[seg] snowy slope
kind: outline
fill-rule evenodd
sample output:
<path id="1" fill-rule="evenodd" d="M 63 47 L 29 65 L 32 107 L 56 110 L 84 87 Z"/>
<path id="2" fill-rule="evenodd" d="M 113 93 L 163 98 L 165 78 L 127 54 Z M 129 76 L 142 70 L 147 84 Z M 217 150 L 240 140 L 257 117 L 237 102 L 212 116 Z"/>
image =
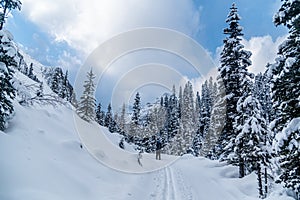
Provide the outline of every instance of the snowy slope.
<path id="1" fill-rule="evenodd" d="M 16 113 L 10 124 L 10 128 L 6 133 L 0 132 L 0 199 L 7 200 L 33 200 L 37 199 L 50 200 L 70 199 L 75 200 L 90 199 L 88 200 L 105 199 L 109 200 L 114 199 L 173 199 L 205 199 L 214 200 L 226 199 L 247 200 L 257 199 L 256 178 L 254 174 L 241 179 L 236 178 L 238 171 L 236 167 L 226 166 L 215 161 L 211 161 L 204 158 L 194 158 L 190 156 L 184 156 L 168 167 L 148 173 L 138 174 L 120 172 L 106 166 L 97 161 L 84 149 L 80 148 L 80 141 L 74 123 L 72 110 L 64 106 L 39 106 L 23 107 L 16 104 Z M 137 164 L 135 153 L 123 151 L 123 155 L 133 166 L 143 168 Z M 153 154 L 142 157 L 142 162 L 151 161 L 156 162 Z M 285 196 L 274 195 L 273 200 L 286 199 L 292 199 Z M 92 124 L 90 129 L 99 127 Z M 104 144 L 108 148 L 114 148 L 110 145 Z M 162 159 L 169 159 L 165 154 Z M 104 128 L 103 133 L 107 134 Z"/>
<path id="2" fill-rule="evenodd" d="M 139 200 L 143 199 L 158 200 L 222 200 L 252 200 L 257 199 L 256 175 L 252 174 L 242 179 L 237 178 L 238 168 L 225 165 L 216 161 L 211 161 L 204 158 L 195 158 L 191 156 L 186 156 L 179 158 L 172 156 L 162 155 L 162 161 L 156 161 L 154 154 L 144 154 L 141 160 L 142 166 L 137 163 L 137 153 L 126 143 L 127 152 L 116 147 L 121 137 L 110 133 L 104 128 L 94 123 L 89 124 L 78 118 L 68 103 L 64 102 L 52 104 L 42 103 L 35 101 L 28 105 L 22 106 L 18 103 L 22 95 L 35 96 L 37 84 L 21 73 L 16 71 L 15 77 L 18 82 L 18 96 L 14 102 L 15 113 L 5 133 L 0 131 L 0 200 L 116 200 Z M 291 199 L 284 194 L 279 187 L 267 200 L 286 200 Z M 25 57 L 26 62 L 34 62 L 34 72 L 46 84 L 40 71 L 43 66 Z M 54 95 L 49 87 L 45 84 L 44 94 Z M 82 140 L 84 144 L 81 149 Z"/>

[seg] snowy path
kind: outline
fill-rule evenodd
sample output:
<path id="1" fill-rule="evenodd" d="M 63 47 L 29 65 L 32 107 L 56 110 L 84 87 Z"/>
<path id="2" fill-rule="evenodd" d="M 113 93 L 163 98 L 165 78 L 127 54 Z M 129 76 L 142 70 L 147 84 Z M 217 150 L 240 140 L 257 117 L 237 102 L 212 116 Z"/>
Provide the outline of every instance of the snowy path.
<path id="1" fill-rule="evenodd" d="M 151 193 L 150 198 L 152 200 L 182 200 L 180 199 L 189 200 L 193 200 L 191 191 L 187 186 L 183 179 L 182 178 L 182 174 L 180 170 L 175 168 L 174 166 L 168 166 L 163 169 L 156 172 L 156 177 L 154 178 L 155 182 L 155 190 Z"/>
<path id="2" fill-rule="evenodd" d="M 253 184 L 248 184 L 247 181 L 236 178 L 237 174 L 236 168 L 215 162 L 211 162 L 203 158 L 193 159 L 188 158 L 189 162 L 185 162 L 185 158 L 173 164 L 158 171 L 146 175 L 145 177 L 148 182 L 152 181 L 150 192 L 148 199 L 153 200 L 197 200 L 201 199 L 218 200 L 222 199 L 229 200 L 253 200 L 258 198 L 251 196 L 256 193 L 256 185 L 254 181 Z M 255 176 L 248 177 L 252 180 Z M 195 162 L 194 165 L 190 162 Z"/>
<path id="3" fill-rule="evenodd" d="M 238 168 L 203 158 L 198 158 L 188 155 L 183 156 L 167 167 L 151 172 L 147 167 L 154 169 L 166 165 L 178 157 L 162 156 L 162 161 L 157 161 L 154 154 L 145 154 L 142 159 L 143 167 L 137 163 L 137 153 L 127 152 L 120 152 L 114 148 L 110 149 L 114 145 L 103 143 L 98 145 L 95 152 L 110 164 L 117 164 L 123 168 L 134 170 L 141 173 L 124 173 L 111 168 L 98 162 L 85 148 L 81 148 L 81 142 L 76 134 L 73 119 L 73 111 L 65 107 L 51 107 L 35 109 L 16 105 L 16 115 L 10 123 L 12 128 L 6 133 L 0 132 L 0 200 L 34 200 L 38 199 L 49 200 L 63 200 L 67 199 L 78 200 L 86 199 L 91 200 L 138 200 L 142 199 L 149 200 L 258 200 L 256 177 L 254 173 L 242 179 L 238 178 Z M 279 191 L 265 200 L 293 200 Z M 98 151 L 100 147 L 109 149 L 109 154 Z M 120 156 L 106 156 L 115 151 L 119 152 Z M 118 144 L 120 137 L 112 138 L 114 144 Z M 87 127 L 86 131 L 92 129 L 94 127 Z M 95 129 L 100 128 L 95 125 Z M 94 144 L 91 140 L 89 144 Z"/>

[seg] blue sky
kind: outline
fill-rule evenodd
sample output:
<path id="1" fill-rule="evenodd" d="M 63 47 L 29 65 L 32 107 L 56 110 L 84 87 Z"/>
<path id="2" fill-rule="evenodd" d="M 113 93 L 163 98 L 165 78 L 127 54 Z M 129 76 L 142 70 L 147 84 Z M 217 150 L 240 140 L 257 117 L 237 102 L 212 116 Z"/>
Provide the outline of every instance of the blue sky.
<path id="1" fill-rule="evenodd" d="M 287 32 L 284 27 L 275 27 L 271 20 L 280 5 L 280 0 L 238 0 L 234 1 L 228 0 L 189 0 L 183 1 L 163 0 L 128 0 L 124 1 L 110 0 L 89 0 L 85 1 L 75 0 L 41 0 L 37 1 L 31 0 L 23 0 L 22 12 L 14 11 L 13 17 L 9 18 L 6 28 L 12 32 L 16 41 L 22 45 L 24 50 L 34 58 L 46 65 L 59 66 L 70 71 L 71 81 L 74 81 L 79 67 L 84 63 L 88 56 L 97 46 L 115 35 L 135 28 L 148 27 L 159 27 L 173 29 L 189 36 L 195 40 L 208 51 L 216 62 L 224 39 L 223 30 L 226 26 L 225 20 L 232 3 L 236 2 L 241 18 L 240 24 L 244 27 L 244 46 L 253 53 L 252 59 L 253 63 L 252 71 L 256 73 L 263 70 L 266 63 L 275 59 L 277 46 L 283 39 Z M 109 91 L 98 98 L 102 101 L 109 101 Z M 200 88 L 200 83 L 195 79 L 196 88 Z M 187 74 L 187 78 L 194 79 Z"/>

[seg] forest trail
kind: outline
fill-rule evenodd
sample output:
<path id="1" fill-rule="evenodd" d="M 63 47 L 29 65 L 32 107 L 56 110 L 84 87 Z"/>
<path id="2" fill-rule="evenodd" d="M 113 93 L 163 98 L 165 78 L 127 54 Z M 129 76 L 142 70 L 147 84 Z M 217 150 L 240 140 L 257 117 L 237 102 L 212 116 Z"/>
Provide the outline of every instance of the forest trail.
<path id="1" fill-rule="evenodd" d="M 247 184 L 244 189 L 236 186 L 240 184 L 235 178 L 236 174 L 233 167 L 227 167 L 222 165 L 208 163 L 206 159 L 199 158 L 197 170 L 182 170 L 187 169 L 184 162 L 177 162 L 153 173 L 155 173 L 151 177 L 151 181 L 154 181 L 149 200 L 197 200 L 201 199 L 220 200 L 220 199 L 237 200 L 244 199 L 258 199 L 256 198 L 252 198 L 247 195 Z M 253 191 L 253 185 L 248 190 Z"/>

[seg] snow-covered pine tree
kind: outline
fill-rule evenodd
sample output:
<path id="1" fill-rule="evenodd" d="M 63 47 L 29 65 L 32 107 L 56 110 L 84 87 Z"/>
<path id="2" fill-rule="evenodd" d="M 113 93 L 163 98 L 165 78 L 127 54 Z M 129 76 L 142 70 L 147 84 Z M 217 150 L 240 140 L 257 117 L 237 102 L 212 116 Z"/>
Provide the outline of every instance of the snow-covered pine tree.
<path id="1" fill-rule="evenodd" d="M 167 138 L 163 138 L 163 142 L 164 144 L 166 143 L 167 145 L 165 149 L 166 152 L 167 150 L 167 153 L 171 153 L 172 149 L 171 144 L 172 146 L 171 142 L 175 136 L 176 135 L 178 134 L 180 128 L 179 113 L 178 108 L 179 110 L 178 103 L 178 99 L 176 95 L 176 90 L 174 84 L 173 86 L 172 93 L 169 98 L 168 103 L 166 110 L 165 130 L 166 134 L 163 135 Z"/>
<path id="2" fill-rule="evenodd" d="M 77 109 L 78 105 L 78 102 L 76 98 L 76 95 L 74 90 L 73 89 L 71 95 L 70 99 L 70 103 Z"/>
<path id="3" fill-rule="evenodd" d="M 193 154 L 195 156 L 199 156 L 200 154 L 200 150 L 202 146 L 202 134 L 200 132 L 201 120 L 201 115 L 200 111 L 202 103 L 201 104 L 201 99 L 199 93 L 199 92 L 196 93 L 195 106 L 195 119 L 197 126 L 197 130 L 195 135 L 193 139 L 193 146 L 192 144 Z"/>
<path id="4" fill-rule="evenodd" d="M 197 124 L 200 120 L 200 112 L 201 102 L 201 98 L 199 93 L 197 90 L 195 101 L 195 117 Z"/>
<path id="5" fill-rule="evenodd" d="M 217 96 L 217 83 L 213 81 L 213 78 L 211 77 L 210 76 L 209 81 L 208 87 L 210 94 L 211 104 L 211 108 L 214 104 Z"/>
<path id="6" fill-rule="evenodd" d="M 32 79 L 33 79 L 33 75 L 34 77 L 33 72 L 33 63 L 31 63 L 29 69 L 27 76 Z"/>
<path id="7" fill-rule="evenodd" d="M 257 175 L 258 179 L 258 183 L 259 195 L 262 198 L 266 196 L 264 192 L 263 182 L 263 178 L 264 169 L 268 167 L 269 157 L 268 146 L 267 144 L 268 130 L 266 121 L 263 116 L 261 106 L 258 100 L 250 94 L 239 99 L 237 107 L 237 111 L 239 115 L 236 119 L 236 126 L 238 134 L 235 140 L 234 156 L 241 160 L 239 160 L 240 177 L 243 177 L 245 174 L 245 170 L 248 170 L 248 173 L 255 171 Z"/>
<path id="8" fill-rule="evenodd" d="M 126 108 L 125 103 L 123 103 L 120 117 L 118 127 L 119 125 L 120 130 L 122 134 L 125 134 L 126 130 L 125 131 L 126 125 L 126 119 L 125 121 L 126 113 Z"/>
<path id="9" fill-rule="evenodd" d="M 36 93 L 37 97 L 43 97 L 44 93 L 43 84 L 43 82 L 40 82 L 39 84 L 39 88 Z"/>
<path id="10" fill-rule="evenodd" d="M 95 119 L 95 111 L 96 101 L 94 96 L 95 90 L 95 86 L 94 82 L 95 76 L 92 70 L 92 68 L 87 74 L 87 80 L 84 81 L 84 86 L 83 84 L 84 89 L 83 93 L 80 99 L 80 101 L 77 108 L 77 112 L 80 117 L 85 120 L 89 122 Z"/>
<path id="11" fill-rule="evenodd" d="M 3 131 L 6 127 L 6 123 L 9 116 L 14 110 L 13 104 L 12 102 L 15 97 L 15 89 L 11 83 L 13 71 L 11 68 L 17 66 L 17 62 L 15 60 L 16 52 L 17 52 L 15 47 L 12 42 L 12 35 L 10 35 L 10 33 L 6 31 L 0 30 L 0 130 L 2 130 Z"/>
<path id="12" fill-rule="evenodd" d="M 25 74 L 31 79 L 37 82 L 39 82 L 39 81 L 36 76 L 35 74 L 34 76 L 33 69 L 33 63 L 31 63 L 29 68 L 27 72 L 29 73 Z"/>
<path id="13" fill-rule="evenodd" d="M 140 114 L 141 106 L 141 100 L 139 92 L 137 92 L 135 96 L 134 102 L 133 104 L 133 108 L 130 125 L 130 129 L 129 131 L 132 136 L 134 136 L 142 138 L 143 136 L 143 134 L 141 130 L 142 129 L 141 124 L 141 112 Z"/>
<path id="14" fill-rule="evenodd" d="M 255 80 L 253 90 L 253 96 L 258 99 L 261 105 L 263 117 L 267 120 L 266 121 L 268 125 L 273 119 L 274 121 L 275 113 L 273 107 L 273 105 L 271 95 L 271 90 L 270 83 L 271 85 L 270 79 L 265 72 L 263 75 L 262 73 L 258 73 L 255 77 Z"/>
<path id="15" fill-rule="evenodd" d="M 191 150 L 192 146 L 193 139 L 196 131 L 195 131 L 197 127 L 196 121 L 194 117 L 194 98 L 192 84 L 188 81 L 185 85 L 183 92 L 182 100 L 181 115 L 181 124 L 182 124 L 181 128 L 182 138 L 184 144 L 183 145 L 182 154 L 187 153 L 188 150 Z"/>
<path id="16" fill-rule="evenodd" d="M 178 100 L 176 94 L 175 86 L 173 86 L 173 88 L 172 95 L 170 96 L 167 110 L 166 127 L 168 134 L 168 138 L 172 138 L 178 133 L 179 127 L 179 120 L 178 113 L 179 115 L 178 108 Z"/>
<path id="17" fill-rule="evenodd" d="M 264 74 L 260 73 L 255 76 L 255 80 L 253 90 L 252 92 L 254 97 L 258 100 L 261 106 L 261 113 L 266 122 L 267 125 L 269 125 L 271 121 L 275 120 L 275 113 L 273 108 L 273 104 L 271 96 L 270 78 L 268 77 L 266 71 Z M 268 130 L 268 135 L 266 135 L 265 142 L 265 148 L 268 149 L 272 149 L 271 144 L 272 146 L 272 140 L 273 140 L 275 136 L 273 132 Z M 268 192 L 268 176 L 269 176 L 267 167 L 265 167 L 264 170 L 263 174 L 265 182 L 264 184 L 265 184 L 264 196 L 266 196 Z M 269 162 L 272 158 L 271 153 L 267 152 L 266 157 L 267 155 L 267 161 Z"/>
<path id="18" fill-rule="evenodd" d="M 57 67 L 56 67 L 51 75 L 51 78 L 49 80 L 49 84 L 51 89 L 54 93 L 59 94 L 61 90 L 62 92 L 62 87 L 63 73 L 61 68 Z"/>
<path id="19" fill-rule="evenodd" d="M 226 119 L 226 100 L 225 95 L 226 97 L 225 87 L 223 83 L 223 80 L 219 74 L 217 78 L 217 83 L 216 98 L 214 101 L 214 103 L 211 114 L 210 126 L 209 127 L 208 133 L 205 139 L 204 138 L 205 145 L 204 145 L 202 154 L 211 159 L 218 159 L 220 156 L 221 151 L 222 153 L 224 143 L 222 143 L 222 139 L 225 135 L 222 136 L 223 129 L 226 123 L 225 121 Z"/>
<path id="20" fill-rule="evenodd" d="M 243 80 L 242 76 L 246 75 L 247 66 L 251 65 L 250 57 L 252 52 L 245 51 L 244 47 L 241 43 L 241 35 L 243 37 L 242 28 L 239 24 L 240 17 L 237 12 L 237 9 L 234 3 L 230 9 L 230 12 L 225 22 L 228 23 L 229 27 L 224 29 L 224 34 L 229 35 L 224 40 L 224 45 L 223 49 L 221 53 L 221 60 L 220 58 L 221 65 L 218 69 L 220 74 L 219 78 L 222 78 L 223 83 L 225 87 L 226 109 L 226 114 L 225 125 L 221 134 L 219 141 L 219 156 L 224 160 L 231 162 L 228 156 L 232 153 L 235 146 L 234 142 L 237 134 L 236 130 L 233 125 L 236 117 L 237 117 L 237 113 L 236 109 L 238 100 L 243 96 L 243 88 L 241 86 Z"/>
<path id="21" fill-rule="evenodd" d="M 98 124 L 102 126 L 104 125 L 104 121 L 105 115 L 101 108 L 102 108 L 102 107 L 101 103 L 98 103 L 98 104 L 95 111 L 95 120 Z"/>
<path id="22" fill-rule="evenodd" d="M 217 135 L 215 130 L 212 130 L 216 127 L 212 127 L 210 126 L 214 126 L 212 118 L 212 112 L 214 104 L 216 100 L 217 90 L 217 86 L 215 82 L 214 84 L 212 77 L 210 77 L 209 82 L 206 81 L 202 86 L 202 95 L 201 93 L 202 98 L 201 103 L 200 117 L 200 122 L 199 131 L 201 134 L 201 142 L 202 144 L 201 155 L 210 157 L 212 156 L 209 156 L 211 150 L 213 149 L 214 145 L 216 145 Z"/>
<path id="23" fill-rule="evenodd" d="M 203 138 L 201 133 L 199 128 L 198 130 L 197 128 L 197 130 L 193 139 L 192 147 L 192 151 L 193 155 L 197 157 L 198 156 L 200 155 L 200 151 L 202 147 Z"/>
<path id="24" fill-rule="evenodd" d="M 8 15 L 11 10 L 16 9 L 21 10 L 21 6 L 22 4 L 20 0 L 1 0 L 0 3 L 1 10 L 0 15 L 0 30 L 4 29 L 3 28 L 3 26 Z"/>
<path id="25" fill-rule="evenodd" d="M 107 109 L 106 116 L 105 114 L 104 126 L 106 127 L 110 127 L 110 126 L 112 123 L 113 119 L 112 112 L 112 108 L 110 103 L 109 102 Z"/>
<path id="26" fill-rule="evenodd" d="M 287 188 L 292 189 L 296 194 L 296 198 L 300 199 L 300 136 L 300 85 L 300 5 L 300 0 L 282 0 L 282 4 L 279 10 L 274 17 L 274 22 L 276 26 L 280 25 L 284 25 L 288 28 L 289 32 L 288 38 L 284 43 L 279 46 L 278 57 L 275 64 L 269 67 L 269 72 L 272 76 L 272 84 L 271 88 L 272 92 L 272 97 L 277 117 L 272 123 L 273 130 L 277 133 L 274 145 L 279 159 L 279 163 L 282 171 L 279 177 L 279 181 L 283 182 Z"/>
<path id="27" fill-rule="evenodd" d="M 212 100 L 210 96 L 211 92 L 209 89 L 207 80 L 202 86 L 201 100 L 200 109 L 200 123 L 199 130 L 203 138 L 204 137 L 205 137 L 208 132 L 209 127 L 210 123 L 210 119 L 212 103 Z"/>
<path id="28" fill-rule="evenodd" d="M 140 92 L 137 92 L 134 100 L 133 109 L 132 121 L 135 125 L 139 125 L 140 121 L 140 117 L 141 103 L 141 99 L 139 93 Z"/>
<path id="29" fill-rule="evenodd" d="M 182 104 L 182 99 L 183 101 L 182 94 L 182 88 L 180 85 L 179 89 L 178 100 L 178 116 L 181 120 L 181 116 Z"/>
<path id="30" fill-rule="evenodd" d="M 108 128 L 111 133 L 119 132 L 119 129 L 116 122 L 118 119 L 118 114 L 116 114 L 118 113 L 114 114 L 113 118 L 111 122 L 112 123 L 110 123 Z"/>
<path id="31" fill-rule="evenodd" d="M 68 82 L 67 78 L 68 72 L 67 70 L 65 76 L 62 72 L 62 79 L 60 81 L 60 87 L 58 95 L 63 99 L 68 98 Z"/>

